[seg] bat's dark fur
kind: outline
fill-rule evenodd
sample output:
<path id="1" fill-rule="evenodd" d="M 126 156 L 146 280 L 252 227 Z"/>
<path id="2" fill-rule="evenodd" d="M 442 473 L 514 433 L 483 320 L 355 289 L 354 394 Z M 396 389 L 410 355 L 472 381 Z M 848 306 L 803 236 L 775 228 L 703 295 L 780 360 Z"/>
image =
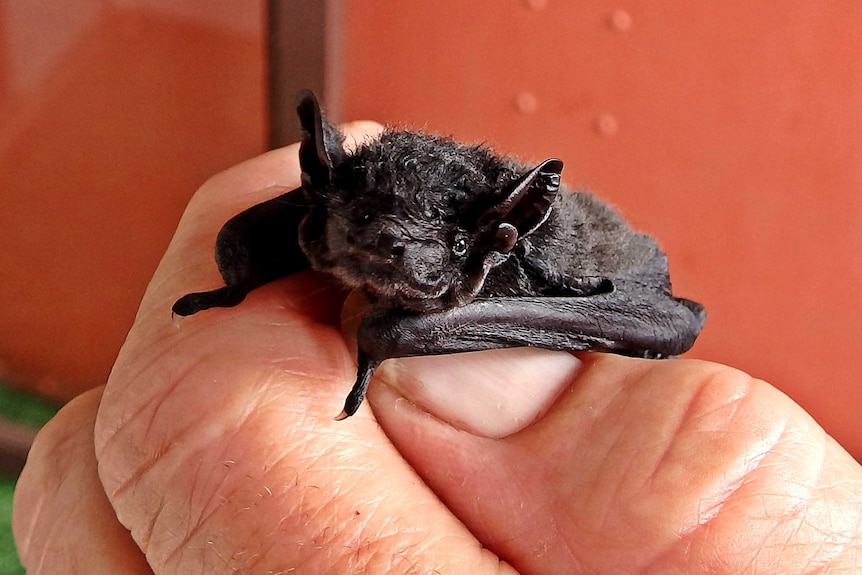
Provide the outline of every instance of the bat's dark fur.
<path id="1" fill-rule="evenodd" d="M 302 187 L 246 210 L 225 224 L 216 242 L 216 261 L 227 286 L 214 291 L 188 294 L 175 303 L 173 312 L 185 316 L 213 306 L 235 306 L 252 290 L 272 280 L 310 267 L 334 275 L 347 286 L 364 290 L 374 304 L 359 330 L 359 374 L 340 418 L 352 415 L 360 405 L 374 368 L 387 358 L 529 345 L 558 350 L 597 350 L 653 358 L 684 353 L 696 339 L 706 316 L 701 305 L 672 295 L 665 255 L 651 237 L 633 231 L 615 211 L 590 194 L 560 189 L 561 162 L 553 158 L 531 168 L 479 146 L 462 145 L 449 139 L 408 131 L 389 130 L 350 153 L 344 151 L 341 134 L 323 119 L 315 97 L 309 92 L 301 93 L 297 108 L 304 135 L 300 151 Z"/>

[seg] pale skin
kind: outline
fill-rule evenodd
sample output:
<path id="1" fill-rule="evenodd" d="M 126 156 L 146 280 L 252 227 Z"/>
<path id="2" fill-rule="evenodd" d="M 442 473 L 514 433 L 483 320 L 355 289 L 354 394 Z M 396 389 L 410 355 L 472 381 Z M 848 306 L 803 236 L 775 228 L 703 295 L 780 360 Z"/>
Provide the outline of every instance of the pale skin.
<path id="1" fill-rule="evenodd" d="M 264 286 L 236 308 L 205 311 L 174 324 L 169 307 L 183 293 L 220 286 L 211 254 L 215 233 L 228 217 L 299 183 L 296 145 L 261 156 L 214 177 L 194 197 L 152 281 L 107 385 L 75 399 L 39 434 L 16 492 L 14 531 L 27 573 L 217 574 L 222 573 L 398 574 L 745 573 L 850 573 L 862 568 L 862 468 L 798 406 L 772 386 L 726 366 L 691 360 L 646 361 L 599 354 L 572 355 L 527 349 L 384 362 L 360 412 L 343 422 L 333 420 L 356 372 L 350 337 L 361 303 L 351 297 L 343 313 L 344 293 L 323 275 L 307 272 Z M 350 140 L 375 134 L 377 125 L 365 123 L 346 126 Z"/>

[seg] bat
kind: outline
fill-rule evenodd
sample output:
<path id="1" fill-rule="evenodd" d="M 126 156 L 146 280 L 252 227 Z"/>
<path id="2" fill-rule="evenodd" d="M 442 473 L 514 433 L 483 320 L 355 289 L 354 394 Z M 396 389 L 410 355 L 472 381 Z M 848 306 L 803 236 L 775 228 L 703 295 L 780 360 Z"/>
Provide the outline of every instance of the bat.
<path id="1" fill-rule="evenodd" d="M 699 303 L 672 295 L 667 258 L 652 237 L 632 230 L 617 212 L 588 192 L 569 190 L 561 185 L 562 162 L 552 157 L 532 167 L 495 153 L 484 145 L 466 145 L 444 137 L 414 131 L 389 129 L 350 152 L 343 147 L 344 136 L 324 118 L 314 94 L 303 90 L 296 100 L 302 134 L 300 147 L 301 187 L 249 208 L 227 221 L 216 238 L 215 259 L 225 285 L 215 290 L 186 294 L 172 308 L 175 315 L 187 316 L 209 308 L 236 306 L 253 290 L 276 279 L 310 268 L 330 274 L 347 287 L 362 290 L 371 304 L 358 329 L 358 374 L 338 420 L 354 415 L 363 400 L 372 375 L 379 364 L 389 358 L 527 346 L 566 351 L 589 350 L 658 359 L 687 352 L 702 329 L 706 312 Z"/>

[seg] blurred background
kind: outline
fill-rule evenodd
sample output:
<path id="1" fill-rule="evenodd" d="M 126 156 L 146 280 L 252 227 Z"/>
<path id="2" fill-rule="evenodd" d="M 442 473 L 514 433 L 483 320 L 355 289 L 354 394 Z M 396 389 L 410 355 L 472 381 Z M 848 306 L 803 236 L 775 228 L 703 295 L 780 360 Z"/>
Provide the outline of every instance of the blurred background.
<path id="1" fill-rule="evenodd" d="M 0 0 L 0 365 L 0 378 L 12 396 L 9 419 L 29 405 L 59 404 L 106 379 L 148 281 L 190 196 L 209 176 L 258 153 L 297 139 L 292 98 L 301 87 L 315 89 L 333 120 L 369 119 L 481 141 L 530 161 L 556 155 L 565 161 L 564 181 L 573 186 L 590 188 L 619 208 L 637 228 L 655 235 L 669 255 L 676 293 L 705 303 L 709 313 L 706 329 L 689 356 L 724 362 L 772 382 L 804 407 L 857 458 L 862 458 L 862 435 L 855 420 L 862 409 L 862 297 L 862 5 L 855 0 L 685 3 L 668 0 L 496 0 L 401 2 L 394 0 L 173 0 Z M 15 426 L 2 434 L 11 478 L 27 442 Z"/>

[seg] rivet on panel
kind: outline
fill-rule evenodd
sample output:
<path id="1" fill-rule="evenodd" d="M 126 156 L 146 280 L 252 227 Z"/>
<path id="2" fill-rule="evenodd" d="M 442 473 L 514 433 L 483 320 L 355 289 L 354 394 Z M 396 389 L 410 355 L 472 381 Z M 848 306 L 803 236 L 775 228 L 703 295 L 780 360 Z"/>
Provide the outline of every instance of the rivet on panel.
<path id="1" fill-rule="evenodd" d="M 618 32 L 626 32 L 630 30 L 633 23 L 631 15 L 626 10 L 619 9 L 612 12 L 609 17 L 609 23 L 612 29 Z"/>
<path id="2" fill-rule="evenodd" d="M 607 136 L 613 136 L 617 134 L 619 127 L 617 118 L 613 115 L 605 112 L 597 117 L 595 123 L 595 129 L 600 135 Z"/>
<path id="3" fill-rule="evenodd" d="M 538 101 L 536 97 L 533 93 L 527 91 L 523 91 L 518 93 L 515 99 L 515 105 L 518 111 L 523 114 L 534 114 L 538 108 Z"/>
<path id="4" fill-rule="evenodd" d="M 525 0 L 526 5 L 529 9 L 533 10 L 538 11 L 542 10 L 546 8 L 549 0 Z"/>

